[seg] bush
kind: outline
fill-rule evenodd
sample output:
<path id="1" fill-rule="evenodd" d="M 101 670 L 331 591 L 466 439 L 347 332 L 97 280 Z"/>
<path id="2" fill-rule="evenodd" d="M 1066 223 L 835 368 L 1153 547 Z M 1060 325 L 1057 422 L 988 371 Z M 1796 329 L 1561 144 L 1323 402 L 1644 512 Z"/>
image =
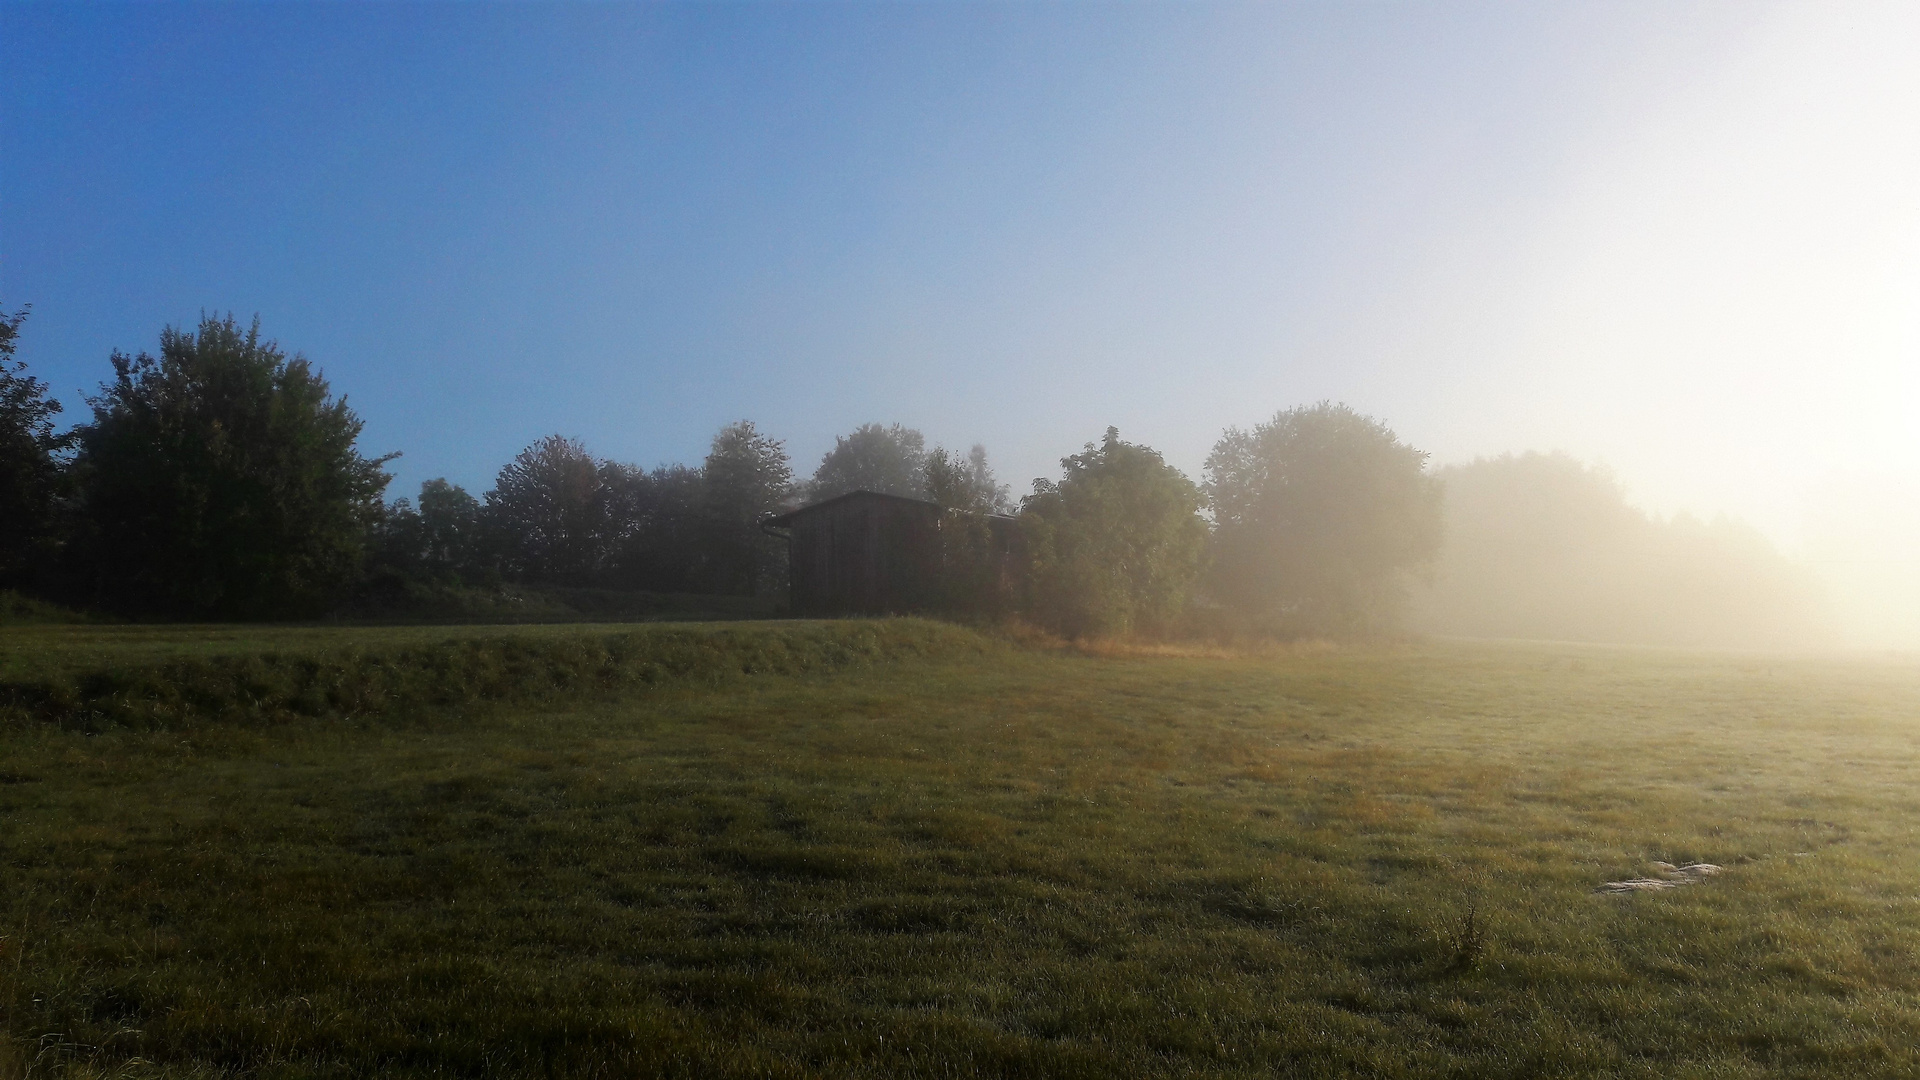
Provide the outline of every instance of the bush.
<path id="1" fill-rule="evenodd" d="M 1087 444 L 1083 453 L 1062 459 L 1064 474 L 1058 484 L 1036 480 L 1034 493 L 1023 500 L 1020 520 L 1028 554 L 1025 606 L 1029 617 L 1044 627 L 1070 637 L 1109 636 L 1166 630 L 1186 605 L 1202 565 L 1208 529 L 1198 514 L 1201 496 L 1193 483 L 1150 448 L 1120 441 L 1116 428 L 1109 427 L 1101 445 Z"/>

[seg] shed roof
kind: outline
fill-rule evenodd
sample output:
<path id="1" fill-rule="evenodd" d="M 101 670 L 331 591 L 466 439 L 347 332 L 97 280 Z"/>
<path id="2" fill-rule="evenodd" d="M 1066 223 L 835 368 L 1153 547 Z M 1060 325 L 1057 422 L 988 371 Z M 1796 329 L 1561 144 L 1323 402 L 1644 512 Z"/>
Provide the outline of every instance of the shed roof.
<path id="1" fill-rule="evenodd" d="M 784 526 L 801 516 L 857 498 L 880 499 L 936 508 L 938 504 L 927 500 L 862 489 L 857 489 L 791 510 L 764 520 L 767 525 Z"/>

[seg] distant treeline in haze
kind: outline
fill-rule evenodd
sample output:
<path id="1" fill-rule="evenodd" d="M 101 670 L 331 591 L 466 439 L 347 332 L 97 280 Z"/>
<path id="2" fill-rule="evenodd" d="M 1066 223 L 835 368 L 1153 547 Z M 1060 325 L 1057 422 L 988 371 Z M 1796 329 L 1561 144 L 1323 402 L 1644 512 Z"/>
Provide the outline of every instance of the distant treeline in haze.
<path id="1" fill-rule="evenodd" d="M 409 497 L 388 500 L 387 458 L 360 454 L 361 422 L 309 363 L 228 317 L 161 332 L 158 355 L 115 353 L 88 420 L 60 431 L 58 404 L 15 354 L 26 311 L 0 318 L 0 587 L 118 616 L 188 619 L 286 619 L 475 612 L 517 587 L 758 598 L 772 611 L 785 592 L 785 543 L 763 526 L 773 513 L 852 490 L 872 490 L 938 503 L 943 563 L 955 577 L 933 614 L 1025 621 L 1062 635 L 1375 636 L 1408 629 L 1477 635 L 1698 644 L 1802 645 L 1820 636 L 1818 596 L 1808 577 L 1751 530 L 1729 522 L 1658 521 L 1632 509 L 1608 476 L 1562 455 L 1507 456 L 1438 470 L 1379 421 L 1330 402 L 1286 410 L 1254 428 L 1223 433 L 1197 482 L 1110 428 L 1016 502 L 979 445 L 955 453 L 900 425 L 867 424 L 841 437 L 808 476 L 797 475 L 782 442 L 743 420 L 720 430 L 702 462 L 646 468 L 601 458 L 562 434 L 539 439 L 503 465 L 482 494 L 436 478 Z M 1019 536 L 1017 565 L 981 576 L 986 517 L 1012 514 Z"/>

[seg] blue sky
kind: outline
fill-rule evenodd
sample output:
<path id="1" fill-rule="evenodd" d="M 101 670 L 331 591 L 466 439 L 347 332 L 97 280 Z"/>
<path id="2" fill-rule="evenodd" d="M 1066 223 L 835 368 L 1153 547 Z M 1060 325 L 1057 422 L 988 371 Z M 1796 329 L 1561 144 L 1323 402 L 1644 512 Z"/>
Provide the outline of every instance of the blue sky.
<path id="1" fill-rule="evenodd" d="M 1505 450 L 1561 448 L 1611 465 L 1646 506 L 1741 514 L 1796 545 L 1809 499 L 1862 477 L 1910 478 L 1920 467 L 1915 305 L 1920 304 L 1920 88 L 1913 80 L 1914 9 L 1899 4 L 1372 4 L 38 5 L 0 4 L 0 303 L 34 305 L 21 354 L 78 409 L 114 349 L 152 349 L 160 327 L 230 310 L 317 362 L 366 420 L 366 451 L 402 450 L 394 495 L 443 474 L 480 492 L 512 453 L 549 431 L 578 435 L 600 454 L 643 464 L 699 458 L 719 425 L 746 416 L 785 440 L 805 473 L 839 434 L 865 421 L 904 422 L 953 447 L 982 441 L 1017 492 L 1111 423 L 1195 474 L 1222 428 L 1327 397 L 1380 416 L 1442 463 Z"/>
<path id="2" fill-rule="evenodd" d="M 1361 281 L 1443 202 L 1496 196 L 1516 178 L 1477 163 L 1530 147 L 1523 168 L 1552 169 L 1556 97 L 1577 97 L 1580 73 L 1563 70 L 1582 22 L 1494 8 L 1467 18 L 1420 9 L 1097 6 L 155 6 L 7 7 L 0 296 L 36 305 L 25 354 L 64 392 L 95 384 L 110 350 L 151 347 L 161 324 L 192 322 L 202 309 L 260 315 L 269 334 L 317 360 L 367 419 L 370 449 L 401 449 L 404 481 L 445 473 L 476 486 L 521 445 L 552 429 L 580 434 L 602 453 L 643 462 L 697 457 L 718 424 L 749 415 L 814 459 L 836 432 L 869 419 L 909 421 L 954 444 L 984 439 L 1020 480 L 1113 422 L 1190 459 L 1227 423 L 1340 390 L 1360 357 L 1290 355 L 1291 323 Z M 1275 369 L 1256 402 L 1211 399 L 1192 390 L 1230 392 L 1247 360 Z"/>

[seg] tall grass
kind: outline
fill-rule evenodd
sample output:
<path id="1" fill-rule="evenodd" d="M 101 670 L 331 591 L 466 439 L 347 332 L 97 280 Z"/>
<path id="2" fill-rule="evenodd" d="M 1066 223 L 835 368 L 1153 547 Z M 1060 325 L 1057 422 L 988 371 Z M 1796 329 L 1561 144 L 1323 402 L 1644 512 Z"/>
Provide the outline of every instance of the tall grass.
<path id="1" fill-rule="evenodd" d="M 12 590 L 0 590 L 0 627 L 85 623 L 89 620 L 79 613 L 48 602 L 32 598 Z"/>
<path id="2" fill-rule="evenodd" d="M 548 704 L 594 695 L 622 694 L 670 683 L 712 683 L 750 675 L 789 675 L 918 658 L 976 653 L 993 648 L 987 639 L 965 630 L 923 619 L 852 622 L 641 626 L 612 631 L 582 628 L 428 634 L 358 630 L 306 635 L 293 647 L 250 650 L 243 647 L 157 660 L 128 659 L 96 644 L 77 659 L 43 642 L 43 663 L 14 663 L 0 680 L 0 720 L 50 723 L 91 731 L 120 727 L 147 730 L 179 729 L 196 723 L 273 724 L 300 718 L 391 717 L 491 703 Z M 32 637 L 17 631 L 0 639 L 31 657 Z"/>

